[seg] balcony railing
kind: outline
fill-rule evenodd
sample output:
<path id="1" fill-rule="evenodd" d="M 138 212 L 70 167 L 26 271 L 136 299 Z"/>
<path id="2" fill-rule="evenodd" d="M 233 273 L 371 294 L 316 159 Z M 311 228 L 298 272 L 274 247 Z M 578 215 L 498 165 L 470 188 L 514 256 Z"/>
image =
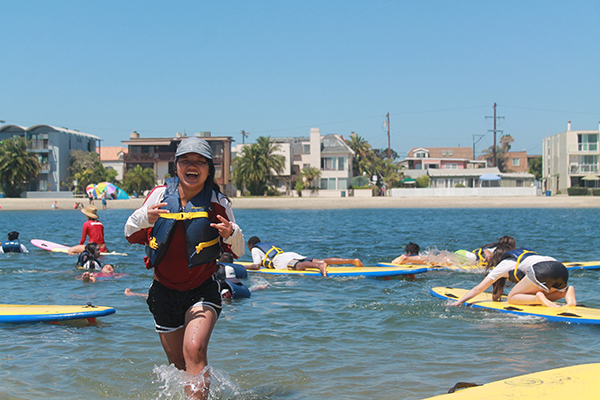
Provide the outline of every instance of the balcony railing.
<path id="1" fill-rule="evenodd" d="M 124 155 L 124 162 L 144 162 L 167 161 L 173 161 L 175 156 L 175 152 L 161 152 L 157 153 L 129 153 Z"/>
<path id="2" fill-rule="evenodd" d="M 598 173 L 599 170 L 598 165 L 592 164 L 571 164 L 569 168 L 569 174 L 572 175 L 591 173 Z"/>
<path id="3" fill-rule="evenodd" d="M 49 149 L 49 141 L 47 140 L 33 140 L 29 143 L 28 148 L 28 150 L 45 150 Z"/>

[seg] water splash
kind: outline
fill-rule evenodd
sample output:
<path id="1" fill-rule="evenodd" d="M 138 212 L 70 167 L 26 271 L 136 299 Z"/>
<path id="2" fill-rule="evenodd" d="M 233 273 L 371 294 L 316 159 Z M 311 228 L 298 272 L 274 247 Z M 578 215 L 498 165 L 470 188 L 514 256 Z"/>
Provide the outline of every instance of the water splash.
<path id="1" fill-rule="evenodd" d="M 203 371 L 193 377 L 188 373 L 178 369 L 172 364 L 166 365 L 155 366 L 153 371 L 157 376 L 158 380 L 163 383 L 158 394 L 157 399 L 167 399 L 172 400 L 187 399 L 185 388 L 189 387 L 193 392 L 209 390 L 207 399 L 212 400 L 239 399 L 246 399 L 248 400 L 256 398 L 256 394 L 244 389 L 240 388 L 232 378 L 227 373 L 209 365 Z M 210 377 L 205 380 L 205 376 Z"/>

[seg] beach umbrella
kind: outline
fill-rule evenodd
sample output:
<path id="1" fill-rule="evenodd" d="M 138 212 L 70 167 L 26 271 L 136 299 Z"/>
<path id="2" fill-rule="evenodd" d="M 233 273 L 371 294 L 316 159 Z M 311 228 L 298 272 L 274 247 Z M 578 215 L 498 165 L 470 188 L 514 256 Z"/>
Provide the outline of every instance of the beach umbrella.
<path id="1" fill-rule="evenodd" d="M 86 186 L 86 192 L 89 198 L 90 193 L 93 197 L 97 197 L 96 194 L 96 185 L 92 184 L 90 184 Z"/>
<path id="2" fill-rule="evenodd" d="M 352 178 L 350 184 L 351 182 L 351 186 L 356 187 L 360 187 L 365 186 L 369 184 L 369 178 L 363 175 L 359 175 Z"/>
<path id="3" fill-rule="evenodd" d="M 587 181 L 599 181 L 600 179 L 600 177 L 599 177 L 595 175 L 587 175 L 583 177 L 582 180 Z"/>
<path id="4" fill-rule="evenodd" d="M 400 181 L 400 183 L 407 184 L 415 184 L 416 182 L 416 180 L 410 177 L 406 177 L 406 178 Z"/>
<path id="5" fill-rule="evenodd" d="M 102 194 L 100 193 L 106 192 L 108 196 L 109 195 L 116 193 L 117 189 L 118 189 L 117 186 L 109 182 L 102 182 L 96 185 L 96 192 L 98 197 Z"/>
<path id="6" fill-rule="evenodd" d="M 478 178 L 482 181 L 496 181 L 501 180 L 501 177 L 495 174 L 491 173 L 487 173 L 482 175 Z"/>

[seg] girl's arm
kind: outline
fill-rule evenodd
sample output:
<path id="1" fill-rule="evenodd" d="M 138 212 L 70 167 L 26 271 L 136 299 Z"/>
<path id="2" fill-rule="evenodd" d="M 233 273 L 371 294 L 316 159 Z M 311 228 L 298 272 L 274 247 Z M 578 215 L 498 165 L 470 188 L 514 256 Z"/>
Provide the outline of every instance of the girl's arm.
<path id="1" fill-rule="evenodd" d="M 467 301 L 475 297 L 486 290 L 490 286 L 495 282 L 491 279 L 486 276 L 480 283 L 465 294 L 459 300 L 452 304 L 452 306 L 456 306 L 464 304 Z"/>

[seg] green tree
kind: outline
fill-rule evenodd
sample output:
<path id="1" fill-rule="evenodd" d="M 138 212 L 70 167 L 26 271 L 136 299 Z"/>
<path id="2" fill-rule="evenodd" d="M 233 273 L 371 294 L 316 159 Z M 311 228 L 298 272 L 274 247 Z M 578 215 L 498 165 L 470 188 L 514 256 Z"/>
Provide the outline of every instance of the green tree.
<path id="1" fill-rule="evenodd" d="M 145 190 L 152 189 L 156 184 L 156 180 L 157 178 L 152 168 L 143 168 L 139 165 L 134 166 L 136 167 L 130 169 L 127 171 L 123 180 L 123 189 L 128 193 L 141 193 Z"/>
<path id="2" fill-rule="evenodd" d="M 313 192 L 319 189 L 319 184 L 322 173 L 320 169 L 316 167 L 309 166 L 305 166 L 300 172 L 298 178 L 303 184 L 303 188 L 310 188 Z"/>
<path id="3" fill-rule="evenodd" d="M 113 169 L 108 169 L 103 166 L 100 160 L 98 153 L 79 150 L 73 150 L 70 154 L 71 165 L 69 168 L 71 175 L 62 183 L 77 193 L 84 193 L 88 184 L 97 184 L 101 182 L 109 182 L 117 184 L 119 183 L 116 179 L 118 172 Z M 77 181 L 77 185 L 73 184 Z"/>
<path id="4" fill-rule="evenodd" d="M 500 145 L 496 145 L 496 156 L 498 164 L 497 166 L 501 172 L 507 172 L 507 165 L 508 157 L 506 154 L 511 148 L 511 144 L 514 140 L 511 135 L 503 135 L 500 139 Z M 494 146 L 490 146 L 490 147 L 482 151 L 482 154 L 489 165 L 494 165 Z"/>
<path id="5" fill-rule="evenodd" d="M 19 197 L 27 183 L 38 176 L 41 170 L 41 165 L 36 154 L 32 152 L 27 152 L 27 142 L 25 137 L 19 136 L 2 141 L 0 145 L 0 180 L 3 190 L 7 197 Z"/>
<path id="6" fill-rule="evenodd" d="M 536 180 L 541 180 L 543 175 L 543 169 L 542 171 L 543 165 L 542 160 L 542 156 L 538 156 L 538 157 L 533 158 L 529 161 L 529 165 L 528 172 L 534 175 Z"/>
<path id="7" fill-rule="evenodd" d="M 285 163 L 285 156 L 274 153 L 281 148 L 280 146 L 270 141 L 270 137 L 261 136 L 257 140 L 257 142 L 251 145 L 243 147 L 239 155 L 234 158 L 233 163 L 232 178 L 235 185 L 243 192 L 245 190 L 249 191 L 251 195 L 261 195 L 265 194 L 275 175 L 283 172 Z"/>
<path id="8" fill-rule="evenodd" d="M 354 151 L 353 160 L 353 176 L 362 175 L 364 171 L 371 175 L 373 171 L 370 171 L 371 161 L 375 156 L 371 145 L 362 137 L 352 132 L 350 140 L 346 140 L 347 145 Z"/>
<path id="9" fill-rule="evenodd" d="M 424 175 L 417 178 L 416 179 L 416 187 L 419 188 L 425 188 L 429 187 L 430 179 L 429 175 Z"/>

